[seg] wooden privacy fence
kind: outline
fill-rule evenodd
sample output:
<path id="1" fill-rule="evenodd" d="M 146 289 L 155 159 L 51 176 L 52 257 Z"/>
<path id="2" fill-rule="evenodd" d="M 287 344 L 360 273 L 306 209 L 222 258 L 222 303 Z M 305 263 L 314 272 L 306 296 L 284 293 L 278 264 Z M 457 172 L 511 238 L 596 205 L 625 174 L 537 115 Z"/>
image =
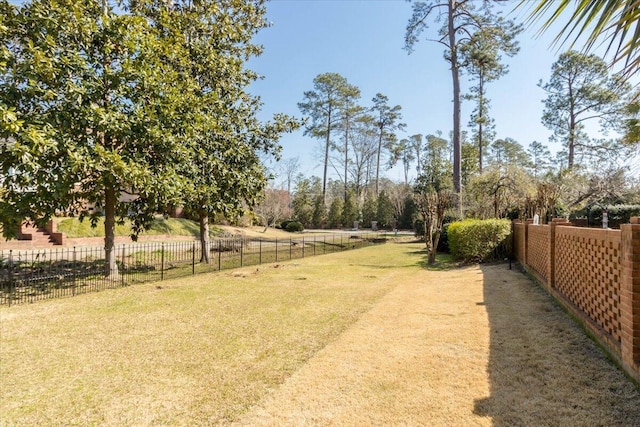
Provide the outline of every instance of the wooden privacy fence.
<path id="1" fill-rule="evenodd" d="M 105 273 L 105 248 L 93 247 L 81 247 L 33 250 L 12 250 L 0 251 L 0 305 L 9 305 L 74 295 L 135 284 L 239 267 L 289 260 L 359 248 L 386 241 L 376 233 L 370 234 L 323 234 L 287 239 L 256 239 L 234 238 L 212 240 L 209 245 L 209 262 L 201 262 L 202 248 L 199 241 L 156 243 L 137 243 L 116 245 L 115 252 L 118 274 L 107 277 Z"/>
<path id="2" fill-rule="evenodd" d="M 631 376 L 640 381 L 640 217 L 632 217 L 630 224 L 623 224 L 619 230 L 573 227 L 567 220 L 555 219 L 547 225 L 534 225 L 531 220 L 513 222 L 513 246 L 515 255 L 520 264 L 541 283 L 549 293 L 553 296 L 595 335 L 596 339 L 605 346 Z"/>

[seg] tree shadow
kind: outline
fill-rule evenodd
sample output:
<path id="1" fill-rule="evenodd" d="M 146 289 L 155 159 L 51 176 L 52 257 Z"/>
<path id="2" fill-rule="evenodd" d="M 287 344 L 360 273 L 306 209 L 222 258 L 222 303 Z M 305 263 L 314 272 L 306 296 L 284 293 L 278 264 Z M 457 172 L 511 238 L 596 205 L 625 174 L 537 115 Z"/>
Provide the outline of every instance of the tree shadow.
<path id="1" fill-rule="evenodd" d="M 476 400 L 474 412 L 478 415 L 491 417 L 494 426 L 593 425 L 640 426 L 640 393 L 637 387 L 624 375 L 551 298 L 542 288 L 516 269 L 510 271 L 507 264 L 481 266 L 484 281 L 483 300 L 476 303 L 486 307 L 490 328 L 490 351 L 487 369 L 491 396 Z"/>

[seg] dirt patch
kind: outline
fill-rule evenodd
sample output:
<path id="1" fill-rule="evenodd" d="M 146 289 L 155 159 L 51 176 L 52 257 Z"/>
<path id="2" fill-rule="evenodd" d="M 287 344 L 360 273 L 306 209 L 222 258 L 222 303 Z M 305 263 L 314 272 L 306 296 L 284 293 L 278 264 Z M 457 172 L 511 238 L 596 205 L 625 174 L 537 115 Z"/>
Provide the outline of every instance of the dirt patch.
<path id="1" fill-rule="evenodd" d="M 451 271 L 420 271 L 410 280 L 400 283 L 352 327 L 322 350 L 272 394 L 251 410 L 237 425 L 310 425 L 481 425 L 492 426 L 553 425 L 640 425 L 640 395 L 638 390 L 552 301 L 545 293 L 526 277 L 505 265 L 494 265 L 485 267 L 472 266 Z"/>

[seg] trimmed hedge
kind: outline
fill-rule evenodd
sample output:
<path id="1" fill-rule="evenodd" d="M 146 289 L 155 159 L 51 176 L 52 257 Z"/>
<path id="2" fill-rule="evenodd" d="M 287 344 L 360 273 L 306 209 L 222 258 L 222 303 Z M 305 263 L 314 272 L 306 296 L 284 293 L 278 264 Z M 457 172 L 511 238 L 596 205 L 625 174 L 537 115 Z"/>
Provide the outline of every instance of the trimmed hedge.
<path id="1" fill-rule="evenodd" d="M 291 232 L 300 232 L 304 230 L 304 227 L 302 223 L 295 221 L 291 221 L 293 222 L 288 222 L 286 225 L 286 231 Z"/>
<path id="2" fill-rule="evenodd" d="M 509 237 L 511 233 L 511 222 L 507 219 L 494 219 L 480 220 L 468 219 L 462 221 L 454 222 L 450 224 L 447 230 L 449 246 L 452 255 L 456 258 L 468 262 L 484 262 L 503 258 L 509 254 Z"/>

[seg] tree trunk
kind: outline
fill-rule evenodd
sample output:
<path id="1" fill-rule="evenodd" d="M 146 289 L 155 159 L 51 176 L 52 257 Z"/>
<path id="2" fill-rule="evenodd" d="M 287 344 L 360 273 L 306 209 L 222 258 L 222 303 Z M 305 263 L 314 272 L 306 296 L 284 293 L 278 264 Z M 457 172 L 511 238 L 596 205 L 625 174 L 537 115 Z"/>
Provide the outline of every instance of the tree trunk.
<path id="1" fill-rule="evenodd" d="M 479 91 L 478 122 L 478 144 L 479 166 L 479 173 L 482 174 L 483 170 L 483 122 L 484 96 L 484 80 L 482 75 L 480 75 L 479 86 Z"/>
<path id="2" fill-rule="evenodd" d="M 441 227 L 437 227 L 433 237 L 433 242 L 429 255 L 428 263 L 432 265 L 435 264 L 437 251 L 437 248 L 439 241 L 441 233 Z"/>
<path id="3" fill-rule="evenodd" d="M 325 151 L 324 168 L 323 179 L 322 200 L 322 204 L 324 208 L 326 205 L 326 185 L 328 170 L 329 150 L 330 146 L 331 120 L 331 107 L 329 106 L 328 116 L 327 121 L 327 131 L 325 145 Z"/>
<path id="4" fill-rule="evenodd" d="M 348 114 L 346 118 L 345 139 L 345 143 L 344 147 L 345 151 L 345 156 L 344 177 L 344 201 L 346 202 L 348 195 L 348 145 L 349 123 L 349 119 Z"/>
<path id="5" fill-rule="evenodd" d="M 209 218 L 207 214 L 202 211 L 199 215 L 200 236 L 201 250 L 201 255 L 200 262 L 203 263 L 209 264 L 210 260 L 210 250 L 209 227 Z"/>
<path id="6" fill-rule="evenodd" d="M 115 249 L 115 217 L 117 200 L 116 191 L 113 185 L 107 184 L 105 187 L 105 202 L 104 209 L 105 219 L 104 223 L 105 231 L 105 276 L 111 279 L 117 279 L 119 275 L 118 268 L 116 261 L 117 255 Z"/>
<path id="7" fill-rule="evenodd" d="M 457 59 L 457 50 L 455 34 L 455 24 L 454 22 L 456 10 L 456 0 L 449 0 L 448 5 L 448 33 L 451 58 L 451 68 L 453 84 L 453 157 L 453 181 L 455 193 L 459 195 L 461 191 L 461 127 L 460 129 L 461 103 L 459 73 L 459 65 Z M 456 204 L 459 208 L 459 196 L 456 201 Z"/>
<path id="8" fill-rule="evenodd" d="M 568 143 L 568 164 L 567 166 L 570 171 L 573 167 L 574 163 L 575 147 L 575 129 L 576 125 L 575 121 L 575 117 L 572 112 L 570 115 L 570 125 Z"/>
<path id="9" fill-rule="evenodd" d="M 377 198 L 379 194 L 379 173 L 380 163 L 381 153 L 383 134 L 383 127 L 381 123 L 380 128 L 380 133 L 377 154 L 376 172 L 375 185 L 375 194 Z"/>

